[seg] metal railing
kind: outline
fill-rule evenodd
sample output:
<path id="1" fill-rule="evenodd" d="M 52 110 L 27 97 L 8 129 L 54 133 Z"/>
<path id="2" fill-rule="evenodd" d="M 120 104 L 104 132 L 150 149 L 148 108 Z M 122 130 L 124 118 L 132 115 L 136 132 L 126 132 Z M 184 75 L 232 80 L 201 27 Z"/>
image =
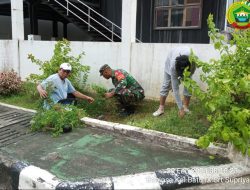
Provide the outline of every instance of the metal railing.
<path id="1" fill-rule="evenodd" d="M 87 8 L 87 13 L 82 10 L 79 8 L 74 4 L 68 0 L 64 0 L 66 3 L 66 5 L 62 4 L 62 0 L 59 2 L 58 0 L 54 0 L 54 2 L 55 2 L 62 7 L 67 10 L 67 16 L 70 13 L 86 24 L 88 25 L 88 30 L 90 31 L 91 27 L 93 29 L 110 41 L 114 41 L 114 36 L 116 36 L 120 39 L 122 38 L 117 34 L 114 31 L 114 27 L 112 26 L 116 26 L 121 32 L 121 28 L 116 25 L 98 13 L 87 5 L 78 0 L 77 1 L 79 2 Z M 110 23 L 111 23 L 111 26 L 112 30 L 111 30 L 106 26 L 101 23 L 97 20 L 91 16 L 91 14 L 92 12 L 103 18 Z M 111 33 L 111 37 L 109 37 L 93 25 L 95 23 L 100 26 L 107 31 L 108 31 Z M 70 9 L 70 7 L 73 7 L 84 15 L 88 17 L 87 21 Z"/>
<path id="2" fill-rule="evenodd" d="M 113 42 L 115 36 L 119 39 L 121 40 L 121 36 L 116 33 L 119 33 L 121 34 L 121 27 L 120 27 L 96 11 L 92 8 L 87 5 L 81 1 L 79 0 L 74 0 L 75 2 L 79 2 L 83 7 L 87 9 L 87 11 L 84 11 L 77 6 L 69 0 L 60 0 L 54 0 L 56 3 L 65 9 L 66 9 L 67 15 L 67 17 L 70 13 L 86 24 L 87 24 L 88 28 L 88 32 L 89 31 L 92 29 L 93 29 L 107 39 Z M 111 35 L 110 37 L 99 29 L 96 26 L 100 26 L 107 32 L 105 33 L 109 32 Z M 79 14 L 75 13 L 77 11 L 87 17 L 87 18 L 85 21 Z M 136 41 L 141 43 L 141 41 L 137 39 L 136 40 Z M 94 15 L 95 17 L 94 19 L 91 15 Z M 100 20 L 104 21 L 102 24 L 100 21 Z M 94 26 L 94 23 L 95 24 L 97 25 Z M 75 11 L 71 10 L 74 9 Z M 104 22 L 105 24 L 105 25 L 103 24 Z M 47 0 L 49 1 L 51 0 Z M 63 3 L 64 1 L 64 5 Z"/>

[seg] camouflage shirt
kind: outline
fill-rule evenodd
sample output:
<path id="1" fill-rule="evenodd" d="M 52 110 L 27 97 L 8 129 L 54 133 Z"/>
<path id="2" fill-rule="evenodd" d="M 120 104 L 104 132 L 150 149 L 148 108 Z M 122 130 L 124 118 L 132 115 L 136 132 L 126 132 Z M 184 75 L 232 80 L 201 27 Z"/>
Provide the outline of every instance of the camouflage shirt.
<path id="1" fill-rule="evenodd" d="M 115 94 L 119 94 L 120 91 L 125 88 L 129 89 L 132 93 L 136 95 L 138 99 L 143 99 L 144 97 L 144 90 L 141 86 L 129 73 L 124 70 L 120 69 L 116 69 L 118 70 L 112 70 L 112 82 L 115 87 Z"/>

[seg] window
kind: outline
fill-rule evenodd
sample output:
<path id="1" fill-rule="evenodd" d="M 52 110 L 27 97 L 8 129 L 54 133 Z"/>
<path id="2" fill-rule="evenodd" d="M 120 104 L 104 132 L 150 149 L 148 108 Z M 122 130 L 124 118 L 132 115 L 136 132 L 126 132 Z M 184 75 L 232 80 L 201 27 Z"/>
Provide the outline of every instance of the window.
<path id="1" fill-rule="evenodd" d="M 154 18 L 155 24 L 154 23 L 155 29 L 162 29 L 181 28 L 200 28 L 201 22 L 201 14 L 202 0 L 155 0 L 155 20 Z"/>

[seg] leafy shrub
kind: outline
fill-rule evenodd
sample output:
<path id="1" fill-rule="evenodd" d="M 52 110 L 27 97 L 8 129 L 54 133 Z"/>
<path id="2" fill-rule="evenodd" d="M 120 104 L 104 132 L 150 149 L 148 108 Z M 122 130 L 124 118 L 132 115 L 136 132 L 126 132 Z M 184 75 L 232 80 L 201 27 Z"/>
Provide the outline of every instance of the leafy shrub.
<path id="1" fill-rule="evenodd" d="M 39 98 L 39 94 L 36 88 L 37 84 L 33 83 L 34 82 L 25 81 L 24 83 L 23 81 L 23 86 L 22 93 L 27 96 L 31 98 L 30 99 L 34 101 L 35 100 Z"/>
<path id="2" fill-rule="evenodd" d="M 35 58 L 34 55 L 30 54 L 28 55 L 28 59 L 29 59 L 34 63 L 40 67 L 39 69 L 42 71 L 42 75 L 35 74 L 31 74 L 28 79 L 29 80 L 36 83 L 41 81 L 45 79 L 49 76 L 53 74 L 58 72 L 60 65 L 65 62 L 70 63 L 72 67 L 72 72 L 69 78 L 75 88 L 80 89 L 82 89 L 85 85 L 88 75 L 90 69 L 89 66 L 83 65 L 80 62 L 81 59 L 84 54 L 85 53 L 82 53 L 75 57 L 76 56 L 69 55 L 71 51 L 70 44 L 70 42 L 65 39 L 61 41 L 59 41 L 56 43 L 54 51 L 54 55 L 52 56 L 51 60 L 47 61 L 42 61 L 38 59 Z"/>
<path id="3" fill-rule="evenodd" d="M 248 154 L 250 156 L 250 79 L 250 51 L 249 47 L 250 41 L 250 30 L 236 30 L 232 33 L 233 38 L 228 45 L 223 35 L 219 34 L 214 24 L 212 15 L 209 15 L 208 22 L 209 30 L 210 28 L 209 37 L 213 40 L 215 49 L 220 50 L 221 58 L 218 60 L 211 60 L 210 63 L 203 62 L 195 56 L 191 56 L 191 61 L 195 61 L 198 67 L 200 67 L 204 73 L 200 76 L 201 80 L 208 85 L 207 91 L 202 91 L 196 83 L 188 78 L 189 72 L 184 72 L 185 80 L 184 85 L 190 89 L 192 89 L 194 94 L 199 98 L 210 111 L 208 118 L 211 123 L 211 125 L 206 135 L 199 138 L 197 145 L 204 148 L 209 146 L 210 142 L 221 141 L 226 142 L 230 142 L 244 154 Z"/>
<path id="4" fill-rule="evenodd" d="M 91 114 L 95 113 L 96 116 L 104 114 L 107 107 L 107 106 L 111 106 L 110 101 L 104 97 L 104 93 L 108 92 L 107 91 L 107 89 L 101 86 L 94 84 L 91 87 L 94 91 L 96 95 L 95 100 L 91 105 L 86 105 L 86 111 Z"/>
<path id="5" fill-rule="evenodd" d="M 12 70 L 10 71 L 0 73 L 0 95 L 9 95 L 14 94 L 20 92 L 22 86 L 22 82 L 20 77 L 18 77 L 17 73 Z"/>
<path id="6" fill-rule="evenodd" d="M 78 106 L 83 107 L 88 114 L 97 117 L 95 116 L 99 116 L 107 112 L 107 110 L 112 111 L 110 112 L 114 111 L 114 113 L 117 109 L 116 104 L 116 100 L 112 98 L 108 99 L 105 98 L 103 94 L 107 92 L 107 90 L 105 87 L 98 85 L 94 84 L 92 85 L 91 86 L 91 90 L 89 90 L 94 92 L 94 95 L 91 96 L 94 96 L 95 100 L 94 102 L 90 104 L 85 101 L 79 102 L 78 101 Z"/>
<path id="7" fill-rule="evenodd" d="M 75 128 L 81 126 L 82 124 L 80 120 L 82 117 L 86 116 L 86 113 L 82 110 L 79 109 L 72 105 L 70 105 L 64 106 L 60 104 L 56 104 L 48 110 L 39 110 L 33 118 L 31 122 L 31 130 L 34 131 L 48 131 L 52 133 L 52 136 L 56 137 L 62 133 L 63 133 L 63 129 L 64 127 L 68 127 Z"/>
<path id="8" fill-rule="evenodd" d="M 108 90 L 104 87 L 99 85 L 94 84 L 91 86 L 94 91 L 96 92 L 99 97 L 104 97 L 104 95 L 107 91 Z"/>

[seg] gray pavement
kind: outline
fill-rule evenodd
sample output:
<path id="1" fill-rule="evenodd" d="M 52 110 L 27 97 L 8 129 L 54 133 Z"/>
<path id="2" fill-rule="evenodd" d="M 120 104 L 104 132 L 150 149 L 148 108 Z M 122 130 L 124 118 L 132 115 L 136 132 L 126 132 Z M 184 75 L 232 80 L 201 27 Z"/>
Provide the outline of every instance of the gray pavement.
<path id="1" fill-rule="evenodd" d="M 73 181 L 81 179 L 85 177 L 102 177 L 107 176 L 132 174 L 138 172 L 151 171 L 163 168 L 172 167 L 188 167 L 194 165 L 214 165 L 229 162 L 222 159 L 209 160 L 207 155 L 186 152 L 180 153 L 177 151 L 164 149 L 164 147 L 128 138 L 102 130 L 92 129 L 88 128 L 75 130 L 71 133 L 63 135 L 57 138 L 52 138 L 49 134 L 39 133 L 34 134 L 29 132 L 30 120 L 33 114 L 28 112 L 7 108 L 0 105 L 0 151 L 4 152 L 19 160 L 26 161 L 49 171 L 62 179 L 69 179 Z M 217 183 L 194 186 L 182 189 L 250 189 L 250 175 L 238 178 L 230 179 L 226 179 L 221 183 Z M 0 189 L 6 189 L 4 181 L 8 182 L 8 176 L 0 175 Z M 2 169 L 0 165 L 0 174 Z"/>

